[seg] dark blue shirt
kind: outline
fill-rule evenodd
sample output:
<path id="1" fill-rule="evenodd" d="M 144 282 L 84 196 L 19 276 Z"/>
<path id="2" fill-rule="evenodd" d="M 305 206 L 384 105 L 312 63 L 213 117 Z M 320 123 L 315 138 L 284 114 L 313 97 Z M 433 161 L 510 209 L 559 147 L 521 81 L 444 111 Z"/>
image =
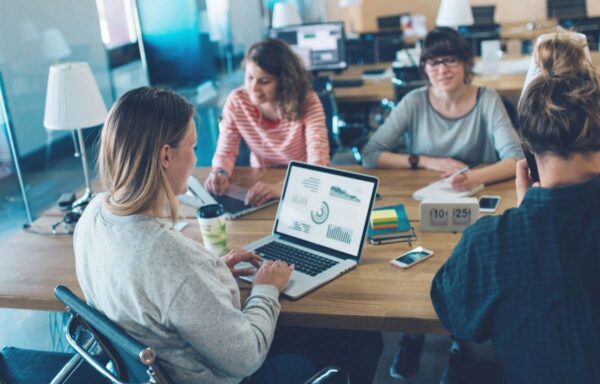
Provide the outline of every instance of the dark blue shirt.
<path id="1" fill-rule="evenodd" d="M 458 338 L 480 342 L 490 339 L 504 367 L 504 383 L 600 383 L 600 176 L 580 184 L 552 189 L 533 188 L 528 191 L 521 206 L 507 211 L 501 216 L 484 217 L 466 229 L 448 261 L 437 273 L 432 284 L 431 293 L 432 302 L 443 325 Z"/>

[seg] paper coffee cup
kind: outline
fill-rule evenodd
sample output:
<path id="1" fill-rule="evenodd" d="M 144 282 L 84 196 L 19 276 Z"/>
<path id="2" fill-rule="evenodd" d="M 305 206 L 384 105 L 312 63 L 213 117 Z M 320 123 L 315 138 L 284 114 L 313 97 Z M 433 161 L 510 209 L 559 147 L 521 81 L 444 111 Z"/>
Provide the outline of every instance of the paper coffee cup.
<path id="1" fill-rule="evenodd" d="M 210 204 L 198 208 L 197 213 L 197 217 L 205 248 L 206 248 L 219 256 L 225 253 L 227 249 L 225 211 L 222 205 L 218 204 Z"/>

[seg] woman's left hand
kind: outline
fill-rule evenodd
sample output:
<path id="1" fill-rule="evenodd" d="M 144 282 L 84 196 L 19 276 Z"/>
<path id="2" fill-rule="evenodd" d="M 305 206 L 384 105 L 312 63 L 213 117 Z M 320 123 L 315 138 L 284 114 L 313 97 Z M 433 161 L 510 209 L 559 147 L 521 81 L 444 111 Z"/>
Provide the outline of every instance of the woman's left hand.
<path id="1" fill-rule="evenodd" d="M 245 204 L 257 206 L 266 203 L 270 200 L 275 199 L 280 197 L 281 185 L 279 184 L 273 184 L 262 182 L 257 182 L 247 193 L 245 199 Z"/>
<path id="2" fill-rule="evenodd" d="M 247 251 L 239 249 L 232 249 L 226 254 L 221 257 L 225 263 L 229 268 L 234 277 L 252 275 L 260 266 L 263 259 L 258 255 L 254 253 Z M 235 269 L 234 266 L 241 262 L 247 262 L 251 264 L 256 268 L 251 267 Z"/>
<path id="3" fill-rule="evenodd" d="M 470 172 L 463 173 L 453 177 L 449 181 L 453 189 L 460 192 L 467 191 L 471 190 L 484 183 L 477 175 L 476 171 L 468 171 Z"/>

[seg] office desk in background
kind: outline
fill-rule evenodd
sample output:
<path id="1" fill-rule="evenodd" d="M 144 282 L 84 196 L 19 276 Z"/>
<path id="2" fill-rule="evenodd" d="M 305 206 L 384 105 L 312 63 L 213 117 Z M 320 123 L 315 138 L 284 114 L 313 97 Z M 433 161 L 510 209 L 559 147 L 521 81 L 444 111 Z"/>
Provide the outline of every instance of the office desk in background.
<path id="1" fill-rule="evenodd" d="M 363 85 L 356 87 L 346 87 L 334 88 L 334 93 L 336 100 L 339 104 L 348 103 L 376 103 L 384 99 L 394 100 L 394 92 L 393 85 L 390 78 L 383 78 L 381 79 L 364 79 Z M 473 84 L 479 86 L 483 86 L 491 88 L 495 90 L 502 96 L 508 97 L 515 101 L 518 100 L 526 77 L 526 73 L 518 73 L 516 74 L 484 75 L 476 75 L 473 79 Z M 357 65 L 351 66 L 341 74 L 332 76 L 335 79 L 353 79 L 360 78 L 365 70 L 372 70 L 377 69 L 384 70 L 390 67 L 392 63 L 381 63 L 359 66 Z M 592 51 L 592 60 L 596 67 L 600 68 L 600 52 Z"/>
<path id="2" fill-rule="evenodd" d="M 460 233 L 421 233 L 417 202 L 411 198 L 412 192 L 439 177 L 437 173 L 421 170 L 365 170 L 356 166 L 342 168 L 374 174 L 380 178 L 380 192 L 384 198 L 376 202 L 376 207 L 403 203 L 419 238 L 411 246 L 421 245 L 437 253 L 431 258 L 406 271 L 390 266 L 389 260 L 410 249 L 409 244 L 365 245 L 362 261 L 356 269 L 296 301 L 282 300 L 281 324 L 290 325 L 370 330 L 445 333 L 435 313 L 429 298 L 430 285 L 435 273 L 448 257 L 460 237 Z M 54 298 L 53 289 L 58 284 L 68 285 L 77 295 L 82 295 L 75 273 L 75 263 L 71 236 L 42 236 L 20 231 L 3 242 L 0 260 L 0 307 L 63 311 L 63 306 Z M 228 246 L 238 248 L 271 232 L 276 207 L 271 207 L 236 220 L 227 222 Z M 234 178 L 242 184 L 251 185 L 255 180 L 276 181 L 283 179 L 284 169 L 263 170 L 236 168 Z M 482 193 L 503 196 L 499 212 L 516 205 L 513 180 L 489 186 Z M 182 207 L 182 212 L 189 224 L 182 234 L 202 242 L 192 208 Z M 56 221 L 56 216 L 44 215 L 33 224 L 35 230 L 48 232 L 50 224 Z M 249 293 L 249 284 L 241 282 L 242 297 Z M 208 174 L 209 169 L 202 168 L 194 172 L 200 178 Z"/>

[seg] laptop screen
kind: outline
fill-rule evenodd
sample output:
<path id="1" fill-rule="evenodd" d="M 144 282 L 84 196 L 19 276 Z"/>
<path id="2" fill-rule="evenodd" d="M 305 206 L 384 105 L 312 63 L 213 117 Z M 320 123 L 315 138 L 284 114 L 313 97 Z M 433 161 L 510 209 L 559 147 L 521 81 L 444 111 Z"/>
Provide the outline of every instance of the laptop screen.
<path id="1" fill-rule="evenodd" d="M 293 161 L 289 166 L 274 228 L 274 234 L 285 235 L 354 257 L 360 256 L 371 209 L 377 189 L 378 179 L 374 177 L 335 169 L 316 166 Z"/>

